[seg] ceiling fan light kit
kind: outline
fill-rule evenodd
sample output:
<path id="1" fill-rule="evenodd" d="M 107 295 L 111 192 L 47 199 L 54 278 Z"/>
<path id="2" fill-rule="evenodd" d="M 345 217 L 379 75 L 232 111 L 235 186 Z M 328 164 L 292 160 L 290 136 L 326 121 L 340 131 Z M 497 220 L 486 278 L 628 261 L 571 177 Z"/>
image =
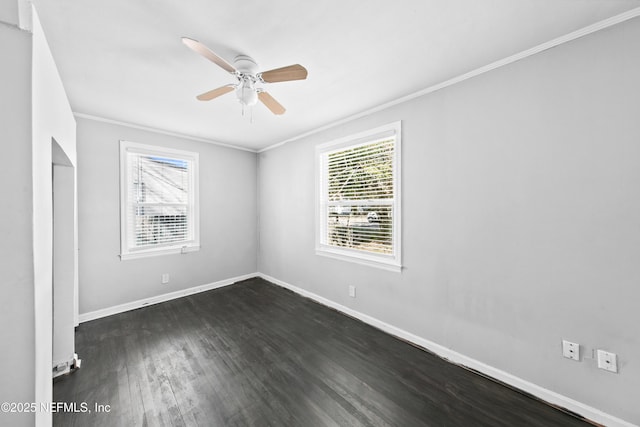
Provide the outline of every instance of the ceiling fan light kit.
<path id="1" fill-rule="evenodd" d="M 257 90 L 251 83 L 244 82 L 236 88 L 236 95 L 240 103 L 244 106 L 252 106 L 256 104 L 258 100 L 258 95 Z"/>
<path id="2" fill-rule="evenodd" d="M 183 36 L 182 40 L 184 44 L 197 53 L 208 59 L 228 72 L 236 78 L 236 84 L 228 84 L 196 96 L 198 100 L 208 101 L 235 90 L 237 98 L 243 107 L 243 112 L 245 106 L 250 107 L 261 101 L 273 114 L 282 115 L 287 110 L 269 94 L 262 86 L 264 84 L 306 79 L 308 72 L 303 66 L 296 64 L 263 72 L 258 72 L 258 65 L 252 58 L 246 55 L 236 55 L 232 65 L 198 41 Z"/>

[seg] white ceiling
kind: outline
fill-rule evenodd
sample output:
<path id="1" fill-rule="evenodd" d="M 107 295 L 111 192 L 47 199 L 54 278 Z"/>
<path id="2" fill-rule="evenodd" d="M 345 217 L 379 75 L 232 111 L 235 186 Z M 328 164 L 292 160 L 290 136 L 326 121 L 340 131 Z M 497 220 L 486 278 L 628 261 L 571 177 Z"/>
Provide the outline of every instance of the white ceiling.
<path id="1" fill-rule="evenodd" d="M 423 89 L 639 6 L 640 0 L 374 0 L 361 1 L 327 0 L 311 2 L 295 0 L 246 1 L 180 0 L 34 0 L 43 26 L 74 112 L 258 150 Z M 260 103 L 253 108 L 253 124 L 232 93 L 208 102 L 197 101 L 195 95 L 234 81 L 233 77 L 214 64 L 196 54 L 181 43 L 181 35 L 197 39 L 231 63 L 238 53 L 253 56 L 262 71 L 299 62 L 309 70 L 308 80 L 270 84 L 267 90 L 288 109 L 283 116 L 274 116 Z"/>

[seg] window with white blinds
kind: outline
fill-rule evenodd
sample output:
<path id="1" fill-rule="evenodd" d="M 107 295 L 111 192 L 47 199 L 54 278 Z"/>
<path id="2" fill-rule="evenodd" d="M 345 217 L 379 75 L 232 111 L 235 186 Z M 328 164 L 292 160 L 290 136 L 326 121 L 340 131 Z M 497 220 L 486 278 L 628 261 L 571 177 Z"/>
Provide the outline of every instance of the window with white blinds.
<path id="1" fill-rule="evenodd" d="M 194 153 L 151 146 L 121 140 L 121 259 L 169 253 L 187 252 L 199 249 L 198 224 L 198 184 L 197 180 L 198 154 Z"/>
<path id="2" fill-rule="evenodd" d="M 319 190 L 317 236 L 317 254 L 332 256 L 398 271 L 401 269 L 400 246 L 400 121 L 386 126 L 318 146 L 317 154 Z"/>

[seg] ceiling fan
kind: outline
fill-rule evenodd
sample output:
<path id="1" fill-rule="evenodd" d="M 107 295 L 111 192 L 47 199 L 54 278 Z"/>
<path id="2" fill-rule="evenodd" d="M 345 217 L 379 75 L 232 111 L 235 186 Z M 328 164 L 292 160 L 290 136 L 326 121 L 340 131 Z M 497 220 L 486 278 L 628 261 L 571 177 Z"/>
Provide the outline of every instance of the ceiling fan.
<path id="1" fill-rule="evenodd" d="M 197 53 L 213 62 L 234 76 L 238 82 L 234 84 L 228 84 L 198 95 L 197 100 L 208 101 L 235 90 L 239 102 L 244 106 L 254 106 L 259 99 L 273 114 L 280 115 L 287 110 L 260 86 L 265 83 L 272 83 L 306 79 L 308 72 L 303 66 L 296 64 L 258 73 L 258 65 L 251 57 L 244 55 L 237 55 L 231 64 L 216 54 L 203 44 L 191 38 L 182 37 L 183 43 Z"/>

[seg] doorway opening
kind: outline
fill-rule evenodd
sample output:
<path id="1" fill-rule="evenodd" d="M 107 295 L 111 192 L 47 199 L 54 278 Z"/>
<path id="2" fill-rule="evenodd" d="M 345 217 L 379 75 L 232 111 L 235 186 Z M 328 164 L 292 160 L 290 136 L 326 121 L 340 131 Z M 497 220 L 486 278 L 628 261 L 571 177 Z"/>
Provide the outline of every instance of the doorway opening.
<path id="1" fill-rule="evenodd" d="M 76 196 L 75 167 L 58 143 L 52 138 L 52 191 L 53 213 L 53 245 L 52 310 L 53 314 L 52 325 L 52 351 L 53 377 L 68 373 L 73 367 L 75 363 L 75 328 L 78 324 L 77 259 L 76 204 Z"/>

